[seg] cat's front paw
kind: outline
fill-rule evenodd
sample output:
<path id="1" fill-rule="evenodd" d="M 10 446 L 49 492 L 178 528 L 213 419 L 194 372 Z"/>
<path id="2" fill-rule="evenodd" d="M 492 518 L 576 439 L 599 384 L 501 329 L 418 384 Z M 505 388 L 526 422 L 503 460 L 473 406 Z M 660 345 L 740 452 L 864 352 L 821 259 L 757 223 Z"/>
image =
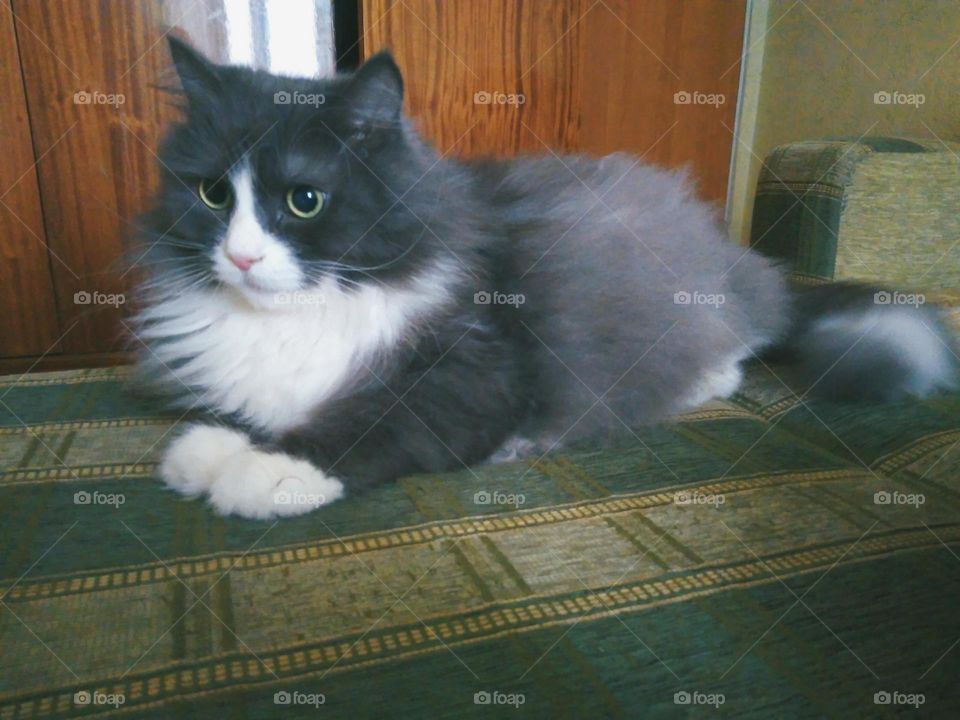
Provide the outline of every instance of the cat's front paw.
<path id="1" fill-rule="evenodd" d="M 219 471 L 228 458 L 250 448 L 249 438 L 243 433 L 223 427 L 199 424 L 189 425 L 165 450 L 159 469 L 159 474 L 164 483 L 172 489 L 187 496 L 194 497 L 208 491 L 217 477 Z"/>
<path id="2" fill-rule="evenodd" d="M 219 513 L 226 515 L 237 515 L 248 518 L 259 519 L 300 515 L 337 500 L 345 494 L 341 481 L 328 476 L 307 461 L 282 454 L 249 449 L 230 456 L 218 471 L 210 490 L 210 502 Z"/>

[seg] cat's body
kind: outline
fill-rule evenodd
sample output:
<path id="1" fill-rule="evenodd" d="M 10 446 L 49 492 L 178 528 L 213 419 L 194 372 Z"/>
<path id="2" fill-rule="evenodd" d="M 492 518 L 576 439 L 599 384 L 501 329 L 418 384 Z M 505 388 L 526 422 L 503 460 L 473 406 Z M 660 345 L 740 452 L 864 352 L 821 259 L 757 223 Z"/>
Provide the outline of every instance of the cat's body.
<path id="1" fill-rule="evenodd" d="M 187 123 L 177 128 L 163 151 L 168 174 L 158 207 L 148 219 L 157 232 L 145 242 L 155 275 L 135 330 L 144 347 L 142 369 L 176 404 L 208 410 L 212 423 L 191 427 L 168 448 L 160 473 L 168 484 L 188 494 L 208 494 L 219 511 L 259 517 L 305 512 L 354 490 L 414 472 L 443 470 L 540 453 L 578 441 L 599 442 L 737 390 L 743 361 L 788 337 L 796 318 L 783 278 L 770 262 L 726 241 L 711 208 L 696 199 L 682 175 L 646 166 L 624 155 L 598 159 L 550 156 L 466 165 L 436 156 L 400 118 L 401 83 L 393 62 L 381 57 L 354 76 L 315 84 L 207 64 L 182 45 L 174 44 L 174 54 L 190 104 Z M 230 184 L 229 205 L 199 204 L 190 184 L 225 175 Z M 323 211 L 311 220 L 296 215 L 286 188 L 323 190 Z M 323 108 L 267 105 L 275 91 L 324 92 Z M 950 381 L 947 356 L 927 370 L 929 390 Z M 941 357 L 938 320 L 928 312 L 914 321 L 932 325 L 926 350 Z M 206 143 L 206 159 L 190 152 Z"/>

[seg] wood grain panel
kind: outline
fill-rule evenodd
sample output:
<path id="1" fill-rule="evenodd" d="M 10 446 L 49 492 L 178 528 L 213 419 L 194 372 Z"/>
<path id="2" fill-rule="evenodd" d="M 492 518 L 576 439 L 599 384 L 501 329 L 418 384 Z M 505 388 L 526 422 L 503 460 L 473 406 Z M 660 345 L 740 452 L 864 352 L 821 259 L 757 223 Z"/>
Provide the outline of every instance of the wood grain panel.
<path id="1" fill-rule="evenodd" d="M 433 0 L 362 0 L 361 28 L 365 58 L 383 47 L 393 50 L 407 79 L 407 110 L 437 147 L 464 156 L 556 151 L 603 154 L 622 149 L 667 166 L 690 166 L 704 196 L 721 204 L 725 198 L 734 123 L 746 0 L 554 0 L 548 3 L 505 0 L 445 2 Z M 474 103 L 475 92 L 521 93 L 526 99 L 523 105 Z M 723 95 L 723 105 L 675 104 L 676 92 Z"/>
<path id="2" fill-rule="evenodd" d="M 406 76 L 406 109 L 442 153 L 452 148 L 463 157 L 487 154 L 509 155 L 543 150 L 540 139 L 554 147 L 570 147 L 578 135 L 575 97 L 570 88 L 576 87 L 578 45 L 568 29 L 577 19 L 580 1 L 542 2 L 519 2 L 515 0 L 492 0 L 481 2 L 452 2 L 363 0 L 361 27 L 365 57 L 383 48 L 391 48 Z M 496 98 L 523 95 L 524 103 L 497 103 Z"/>
<path id="3" fill-rule="evenodd" d="M 103 352 L 119 347 L 123 307 L 81 302 L 87 297 L 124 294 L 127 289 L 119 261 L 125 236 L 157 180 L 154 152 L 163 122 L 174 115 L 167 99 L 154 87 L 169 63 L 160 35 L 163 23 L 162 6 L 160 2 L 46 2 L 42 0 L 15 0 L 13 8 L 20 21 L 21 57 L 36 147 L 44 155 L 38 167 L 48 241 L 52 251 L 62 260 L 51 265 L 62 327 L 77 324 L 61 341 L 65 353 Z M 123 103 L 100 102 L 107 96 L 123 97 Z"/>
<path id="4" fill-rule="evenodd" d="M 29 120 L 20 69 L 15 25 L 11 7 L 0 3 L 0 91 L 0 146 L 3 156 L 0 166 L 0 356 L 31 355 L 58 350 L 54 346 L 60 333 L 58 325 L 41 211 Z"/>
<path id="5" fill-rule="evenodd" d="M 581 90 L 581 132 L 577 149 L 601 155 L 621 149 L 643 156 L 645 160 L 674 167 L 689 166 L 704 196 L 722 205 L 726 196 L 734 129 L 745 16 L 745 0 L 605 0 L 584 17 L 581 30 L 582 85 Z M 693 101 L 688 104 L 675 103 L 676 93 L 685 93 Z M 708 100 L 715 95 L 715 103 L 697 102 Z"/>

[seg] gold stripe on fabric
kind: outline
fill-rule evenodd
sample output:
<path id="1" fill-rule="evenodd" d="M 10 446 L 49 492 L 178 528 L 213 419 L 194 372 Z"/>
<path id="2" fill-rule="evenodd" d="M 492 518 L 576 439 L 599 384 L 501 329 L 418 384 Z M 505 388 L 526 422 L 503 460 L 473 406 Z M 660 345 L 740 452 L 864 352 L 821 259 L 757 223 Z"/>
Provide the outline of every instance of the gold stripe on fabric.
<path id="1" fill-rule="evenodd" d="M 802 401 L 795 395 L 791 395 L 762 408 L 759 413 L 760 417 L 765 420 L 769 420 L 795 407 Z"/>
<path id="2" fill-rule="evenodd" d="M 876 471 L 887 474 L 893 473 L 930 452 L 957 441 L 960 437 L 960 430 L 948 430 L 919 438 L 907 446 L 877 459 L 871 465 Z"/>
<path id="3" fill-rule="evenodd" d="M 756 418 L 757 416 L 744 409 L 732 406 L 722 408 L 708 409 L 693 411 L 681 414 L 676 418 L 680 422 L 695 422 L 726 419 L 731 418 Z"/>
<path id="4" fill-rule="evenodd" d="M 117 367 L 90 369 L 91 370 L 45 372 L 20 376 L 7 376 L 0 378 L 0 388 L 17 388 L 38 387 L 54 385 L 68 385 L 126 379 L 132 374 L 132 368 L 127 366 L 115 366 Z"/>
<path id="5" fill-rule="evenodd" d="M 838 199 L 842 198 L 845 190 L 844 188 L 834 185 L 824 183 L 779 181 L 758 182 L 756 196 L 772 194 L 779 194 L 785 189 L 792 190 L 802 198 L 805 193 L 812 192 Z"/>
<path id="6" fill-rule="evenodd" d="M 821 547 L 768 556 L 731 565 L 700 567 L 681 575 L 552 596 L 542 596 L 428 617 L 419 625 L 368 632 L 351 642 L 353 636 L 333 637 L 306 645 L 296 645 L 258 654 L 258 658 L 232 655 L 210 657 L 201 664 L 180 662 L 123 681 L 103 680 L 48 692 L 47 696 L 19 701 L 13 693 L 0 694 L 0 717 L 39 718 L 71 710 L 73 693 L 80 689 L 125 695 L 125 703 L 121 710 L 91 708 L 90 716 L 106 716 L 251 687 L 272 685 L 311 675 L 348 672 L 383 664 L 402 662 L 417 656 L 550 628 L 641 612 L 657 607 L 697 599 L 720 592 L 752 588 L 819 571 L 829 572 L 839 565 L 845 566 L 879 558 L 894 552 L 942 547 L 940 541 L 925 528 L 866 537 L 851 547 L 852 539 Z M 960 542 L 960 526 L 939 527 L 938 534 L 944 542 Z"/>
<path id="7" fill-rule="evenodd" d="M 90 420 L 68 421 L 53 423 L 44 423 L 20 425 L 7 427 L 0 427 L 0 436 L 26 434 L 30 432 L 53 432 L 67 430 L 90 430 L 111 429 L 148 426 L 156 425 L 160 426 L 173 424 L 174 418 L 155 417 L 133 418 L 120 418 L 101 420 Z"/>
<path id="8" fill-rule="evenodd" d="M 133 478 L 147 478 L 152 476 L 158 463 L 120 463 L 96 465 L 52 468 L 30 468 L 0 473 L 0 484 L 29 484 L 53 481 L 97 479 L 105 479 L 122 477 Z"/>
<path id="9" fill-rule="evenodd" d="M 53 578 L 24 579 L 6 594 L 5 601 L 29 600 L 163 582 L 179 577 L 183 579 L 223 573 L 232 568 L 236 571 L 250 570 L 427 543 L 443 539 L 452 539 L 594 518 L 672 505 L 678 492 L 682 491 L 691 496 L 731 495 L 740 492 L 799 483 L 828 482 L 841 480 L 864 481 L 875 479 L 872 473 L 864 469 L 845 468 L 798 473 L 759 474 L 689 486 L 677 486 L 646 492 L 489 516 L 468 517 L 453 521 L 440 521 L 402 528 L 242 554 L 232 553 L 171 560 L 165 564 L 153 563 L 119 568 L 85 575 Z"/>

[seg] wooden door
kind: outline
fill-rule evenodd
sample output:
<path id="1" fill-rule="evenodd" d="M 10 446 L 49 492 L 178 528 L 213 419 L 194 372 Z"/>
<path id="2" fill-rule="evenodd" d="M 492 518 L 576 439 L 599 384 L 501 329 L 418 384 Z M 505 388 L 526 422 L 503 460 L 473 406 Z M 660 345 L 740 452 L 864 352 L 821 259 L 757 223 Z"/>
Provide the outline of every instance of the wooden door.
<path id="1" fill-rule="evenodd" d="M 140 2 L 52 3 L 41 0 L 14 0 L 13 8 L 18 18 L 21 62 L 35 144 L 41 155 L 37 167 L 42 195 L 55 298 L 63 331 L 61 349 L 66 356 L 108 352 L 120 349 L 128 283 L 121 263 L 125 234 L 130 232 L 157 179 L 155 151 L 162 124 L 174 116 L 171 107 L 155 86 L 168 63 L 163 52 L 149 52 L 160 36 L 161 4 Z"/>
<path id="2" fill-rule="evenodd" d="M 362 0 L 363 55 L 391 48 L 406 75 L 408 111 L 439 150 L 465 156 L 557 151 L 601 154 L 626 150 L 660 165 L 690 167 L 703 196 L 721 205 L 725 199 L 733 138 L 746 0 L 547 0 L 539 3 L 509 0 Z"/>
<path id="3" fill-rule="evenodd" d="M 44 228 L 29 119 L 20 70 L 15 23 L 11 7 L 0 3 L 0 92 L 0 146 L 4 155 L 0 167 L 0 356 L 35 356 L 59 351 L 58 342 L 61 331 L 57 318 L 46 236 Z"/>

